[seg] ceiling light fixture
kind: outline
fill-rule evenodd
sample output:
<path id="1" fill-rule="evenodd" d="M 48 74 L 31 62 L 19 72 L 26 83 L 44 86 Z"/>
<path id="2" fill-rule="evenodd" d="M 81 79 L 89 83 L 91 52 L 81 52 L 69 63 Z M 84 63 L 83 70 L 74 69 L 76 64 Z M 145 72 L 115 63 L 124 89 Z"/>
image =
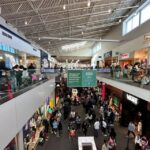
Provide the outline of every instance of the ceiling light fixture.
<path id="1" fill-rule="evenodd" d="M 90 7 L 91 5 L 91 1 L 90 0 L 87 2 L 87 6 Z"/>
<path id="2" fill-rule="evenodd" d="M 112 13 L 112 9 L 108 9 L 108 13 L 111 14 Z"/>
<path id="3" fill-rule="evenodd" d="M 28 25 L 28 23 L 26 19 L 24 24 L 27 25 Z"/>
<path id="4" fill-rule="evenodd" d="M 66 5 L 64 3 L 63 7 L 64 11 L 66 9 Z"/>
<path id="5" fill-rule="evenodd" d="M 118 22 L 121 23 L 122 21 L 120 18 Z"/>

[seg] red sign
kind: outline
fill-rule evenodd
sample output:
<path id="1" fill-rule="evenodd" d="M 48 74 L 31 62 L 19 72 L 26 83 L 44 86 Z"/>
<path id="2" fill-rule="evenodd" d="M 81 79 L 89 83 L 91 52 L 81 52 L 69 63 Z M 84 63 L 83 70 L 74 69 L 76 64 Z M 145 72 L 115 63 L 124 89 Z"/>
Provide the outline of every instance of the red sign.
<path id="1" fill-rule="evenodd" d="M 129 53 L 123 53 L 125 54 L 120 54 L 121 59 L 124 59 L 129 58 Z"/>
<path id="2" fill-rule="evenodd" d="M 102 88 L 101 92 L 102 96 L 102 99 L 105 100 L 105 86 L 106 88 L 105 83 L 102 83 Z"/>

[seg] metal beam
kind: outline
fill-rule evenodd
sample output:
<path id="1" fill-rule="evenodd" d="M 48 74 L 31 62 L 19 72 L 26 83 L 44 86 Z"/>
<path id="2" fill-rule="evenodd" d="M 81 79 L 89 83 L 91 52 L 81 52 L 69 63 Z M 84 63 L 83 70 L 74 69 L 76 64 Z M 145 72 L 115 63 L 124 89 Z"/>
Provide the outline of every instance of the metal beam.
<path id="1" fill-rule="evenodd" d="M 41 37 L 41 39 L 46 40 L 57 40 L 70 41 L 83 41 L 96 42 L 108 42 L 119 43 L 120 41 L 120 40 L 106 39 L 95 39 L 81 38 L 72 38 L 62 37 L 64 38 L 56 37 Z M 34 37 L 37 38 L 39 37 Z"/>
<path id="2" fill-rule="evenodd" d="M 82 7 L 81 9 L 89 8 L 88 6 L 87 8 L 87 4 L 86 6 L 87 2 L 76 2 L 78 3 L 74 3 L 67 5 L 67 7 L 71 7 L 75 5 L 76 5 L 78 9 L 82 4 L 85 4 L 86 7 Z M 49 9 L 49 10 L 53 9 L 57 9 L 61 7 L 62 9 L 63 10 L 63 5 L 58 5 L 60 6 L 56 6 L 52 7 L 52 6 L 44 8 L 40 8 L 37 10 L 41 11 Z M 17 12 L 12 13 L 4 14 L 2 15 L 5 16 L 13 15 L 26 13 L 27 11 L 23 11 L 16 13 Z M 108 6 L 111 5 L 116 4 L 116 6 L 119 2 L 120 1 L 116 1 L 116 2 L 104 4 L 96 5 L 98 6 L 102 5 L 102 7 L 104 7 L 108 5 Z M 33 10 L 28 10 L 28 14 L 29 13 L 35 11 Z M 95 0 L 92 2 L 97 2 L 102 0 Z M 66 11 L 59 11 L 57 12 L 57 11 L 54 13 L 62 12 L 61 13 Z M 128 0 L 124 0 L 124 2 L 128 2 Z M 68 9 L 70 11 L 72 11 L 76 9 L 72 9 L 70 10 Z M 19 1 L 18 3 L 20 3 Z M 51 13 L 53 13 L 52 11 Z"/>
<path id="3" fill-rule="evenodd" d="M 73 16 L 69 18 L 71 20 L 77 19 L 89 16 L 91 15 L 96 16 L 98 16 L 96 15 L 101 16 L 108 15 L 110 13 L 107 11 L 103 11 L 101 12 L 89 13 L 82 15 Z M 65 21 L 69 19 L 67 18 L 69 17 L 65 17 L 65 18 L 53 20 L 51 20 L 51 22 L 57 22 L 58 24 L 58 21 Z M 26 25 L 21 25 L 19 26 L 15 26 L 18 28 L 19 27 L 23 27 Z M 37 25 L 40 23 L 33 23 L 35 24 L 31 24 L 33 27 L 33 25 Z M 45 21 L 45 23 L 50 22 L 50 21 Z M 29 27 L 30 25 L 30 24 L 28 25 Z"/>
<path id="4" fill-rule="evenodd" d="M 67 13 L 67 10 L 69 12 L 78 11 L 84 9 L 89 9 L 89 7 L 81 7 L 83 8 L 78 8 L 72 9 L 68 10 L 70 9 L 66 10 L 59 11 L 47 13 L 40 14 L 43 15 L 56 15 L 64 13 Z M 118 5 L 118 2 L 114 2 L 110 3 L 102 4 L 98 5 L 97 3 L 94 7 L 96 7 L 94 8 L 101 7 L 99 8 L 104 7 L 106 8 L 106 6 Z M 9 20 L 11 20 L 22 19 L 26 17 L 21 17 L 19 18 L 11 19 L 10 17 Z M 37 15 L 31 15 L 35 17 L 35 16 L 39 16 Z M 6 16 L 6 14 L 3 14 L 3 16 Z M 13 15 L 13 13 L 9 14 L 12 15 Z M 135 7 L 137 6 L 133 6 L 131 7 Z M 50 7 L 45 8 L 47 9 Z M 41 10 L 39 9 L 38 9 L 39 11 Z M 52 9 L 51 6 L 50 8 Z M 29 10 L 28 13 L 30 12 Z M 26 13 L 25 11 L 24 13 Z M 30 15 L 29 17 L 31 17 Z"/>
<path id="5" fill-rule="evenodd" d="M 110 30 L 108 29 L 103 29 L 103 30 L 89 31 L 84 33 L 84 35 L 87 35 L 96 33 L 100 33 Z M 27 35 L 25 36 L 33 37 L 31 36 L 35 36 L 39 34 L 45 33 L 45 31 L 41 31 L 41 32 L 33 34 Z M 74 37 L 75 36 L 81 35 L 81 31 L 79 34 L 75 34 L 71 35 Z M 61 36 L 62 36 L 62 35 L 61 34 Z"/>
<path id="6" fill-rule="evenodd" d="M 91 25 L 95 26 L 95 23 L 98 23 L 109 20 L 113 20 L 123 18 L 125 18 L 129 16 L 127 15 L 123 16 L 119 16 L 114 18 L 108 18 L 96 21 L 88 22 L 87 26 Z M 57 29 L 57 27 L 54 29 L 47 30 L 48 32 L 62 30 L 70 28 L 68 26 L 64 26 L 60 28 L 59 26 Z M 75 27 L 78 28 L 76 27 L 84 25 L 87 23 L 81 23 L 71 26 L 71 28 Z M 26 28 L 20 27 L 22 28 L 18 28 L 21 30 L 25 29 L 26 30 L 29 28 L 31 28 L 31 26 L 26 26 Z M 33 32 L 35 33 L 27 34 L 28 35 L 37 34 L 38 33 L 42 33 L 40 32 Z M 46 25 L 48 25 L 47 23 Z M 44 32 L 43 30 L 42 32 Z"/>

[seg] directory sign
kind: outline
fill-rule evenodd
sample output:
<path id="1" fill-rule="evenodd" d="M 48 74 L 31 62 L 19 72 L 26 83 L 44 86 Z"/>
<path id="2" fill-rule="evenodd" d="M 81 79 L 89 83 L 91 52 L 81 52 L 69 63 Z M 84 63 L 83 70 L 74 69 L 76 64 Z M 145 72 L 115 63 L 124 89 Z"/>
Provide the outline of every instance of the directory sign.
<path id="1" fill-rule="evenodd" d="M 96 85 L 96 70 L 83 70 L 82 73 L 82 87 L 95 87 Z"/>
<path id="2" fill-rule="evenodd" d="M 82 70 L 68 70 L 67 82 L 67 86 L 70 87 L 82 87 Z"/>
<path id="3" fill-rule="evenodd" d="M 70 87 L 95 87 L 96 85 L 96 70 L 68 70 L 67 86 Z"/>

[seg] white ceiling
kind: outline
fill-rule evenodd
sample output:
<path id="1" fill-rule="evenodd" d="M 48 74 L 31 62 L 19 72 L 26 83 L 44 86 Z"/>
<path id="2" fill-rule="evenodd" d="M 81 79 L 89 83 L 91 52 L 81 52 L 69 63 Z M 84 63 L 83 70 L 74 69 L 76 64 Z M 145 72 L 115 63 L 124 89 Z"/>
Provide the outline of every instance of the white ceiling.
<path id="1" fill-rule="evenodd" d="M 98 39 L 102 37 L 108 33 L 112 28 L 120 23 L 119 20 L 127 17 L 127 13 L 132 9 L 138 7 L 137 5 L 140 0 L 0 0 L 1 14 L 2 17 L 12 24 L 19 30 L 23 32 L 28 39 L 31 39 L 40 45 L 48 51 L 53 54 L 60 56 L 65 56 L 65 53 L 60 52 L 61 46 L 67 44 L 75 42 L 75 41 L 66 40 L 62 40 L 42 39 L 42 37 L 46 37 L 67 38 L 83 38 L 89 39 L 93 38 Z M 108 10 L 112 10 L 109 13 Z M 89 44 L 90 47 L 93 46 Z M 87 4 L 90 3 L 90 6 Z"/>

